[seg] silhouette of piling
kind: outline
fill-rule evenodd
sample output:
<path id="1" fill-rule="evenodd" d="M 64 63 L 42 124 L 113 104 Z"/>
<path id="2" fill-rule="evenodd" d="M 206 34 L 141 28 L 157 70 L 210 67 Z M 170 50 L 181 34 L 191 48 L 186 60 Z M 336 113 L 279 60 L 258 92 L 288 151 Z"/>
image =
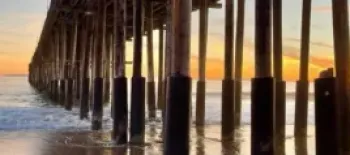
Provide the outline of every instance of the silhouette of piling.
<path id="1" fill-rule="evenodd" d="M 147 97 L 148 109 L 149 117 L 150 119 L 154 119 L 156 116 L 156 112 L 155 95 L 155 91 L 154 72 L 153 51 L 153 4 L 152 2 L 148 2 L 145 6 L 146 6 L 145 10 L 148 21 L 147 26 L 147 64 L 148 68 L 147 87 Z"/>
<path id="2" fill-rule="evenodd" d="M 126 30 L 125 23 L 127 20 L 127 0 L 115 0 L 114 3 L 114 34 L 113 32 L 114 38 L 115 46 L 113 47 L 115 64 L 114 63 L 115 68 L 113 68 L 115 73 L 114 77 L 113 86 L 113 114 L 113 130 L 112 139 L 114 139 L 117 144 L 126 144 L 128 136 L 128 102 L 127 97 L 128 93 L 127 84 L 127 79 L 125 76 L 125 46 Z"/>
<path id="3" fill-rule="evenodd" d="M 296 96 L 295 119 L 295 126 L 294 133 L 295 137 L 302 138 L 307 136 L 307 126 L 308 104 L 308 88 L 309 86 L 308 81 L 309 53 L 310 31 L 311 6 L 311 0 L 304 0 L 303 2 L 302 17 L 302 31 L 301 36 L 302 34 L 301 43 L 301 52 L 299 81 L 297 81 Z"/>
<path id="4" fill-rule="evenodd" d="M 255 78 L 252 79 L 251 120 L 251 155 L 274 155 L 274 116 L 273 112 L 274 108 L 274 79 L 271 75 L 271 7 L 271 0 L 261 1 L 257 0 L 255 6 L 256 11 L 255 18 Z"/>
<path id="5" fill-rule="evenodd" d="M 167 155 L 179 155 L 177 154 L 188 155 L 189 153 L 189 133 L 190 121 L 191 85 L 191 79 L 189 73 L 190 47 L 190 36 L 191 20 L 192 0 L 180 0 L 171 4 L 173 11 L 172 18 L 173 34 L 172 32 L 173 42 L 173 68 L 171 72 L 171 76 L 169 79 L 169 96 L 167 105 L 166 110 L 166 129 L 165 133 L 164 154 Z"/>
<path id="6" fill-rule="evenodd" d="M 206 61 L 207 46 L 208 30 L 208 0 L 202 0 L 200 1 L 199 20 L 199 65 L 198 63 L 199 69 L 199 76 L 197 84 L 196 99 L 196 125 L 199 126 L 203 126 L 205 123 L 205 95 L 206 83 L 205 79 Z"/>
<path id="7" fill-rule="evenodd" d="M 285 103 L 286 97 L 285 99 L 286 93 L 286 84 L 283 78 L 283 65 L 282 42 L 282 0 L 273 0 L 273 63 L 274 75 L 276 80 L 275 87 L 275 104 L 274 111 L 275 117 L 274 115 L 275 121 L 275 137 L 276 135 L 275 144 L 275 153 L 281 155 L 285 154 L 285 131 L 286 107 Z"/>
<path id="8" fill-rule="evenodd" d="M 233 46 L 234 36 L 233 38 L 234 30 L 234 4 L 233 0 L 226 0 L 225 27 L 225 65 L 224 63 L 225 73 L 224 78 L 222 82 L 222 113 L 221 120 L 222 118 L 221 138 L 224 140 L 232 140 L 234 137 L 234 91 L 233 68 L 233 60 L 234 62 L 233 53 Z"/>
<path id="9" fill-rule="evenodd" d="M 235 56 L 235 81 L 234 88 L 235 92 L 234 96 L 235 110 L 235 127 L 239 129 L 241 122 L 242 98 L 242 80 L 243 60 L 243 54 L 244 34 L 244 27 L 245 7 L 245 0 L 238 0 L 238 4 L 237 2 L 238 8 L 236 34 Z"/>
<path id="10" fill-rule="evenodd" d="M 131 97 L 131 116 L 130 121 L 131 119 L 130 134 L 130 142 L 135 143 L 144 143 L 145 125 L 145 79 L 142 75 L 141 70 L 142 72 L 142 46 L 143 22 L 143 10 L 144 12 L 143 4 L 144 0 L 133 0 L 133 24 L 134 48 L 133 69 Z"/>
<path id="11" fill-rule="evenodd" d="M 93 90 L 94 88 L 93 94 L 93 98 L 92 125 L 92 129 L 95 130 L 100 130 L 102 127 L 103 105 L 103 77 L 102 72 L 103 66 L 102 68 L 103 63 L 101 57 L 102 59 L 102 53 L 104 49 L 104 45 L 105 27 L 104 15 L 105 13 L 104 9 L 106 0 L 101 0 L 97 2 L 97 20 L 95 20 L 96 24 L 96 29 L 95 31 L 96 37 L 94 41 L 96 41 L 96 47 L 94 53 L 94 58 L 95 64 L 94 69 L 94 73 Z"/>
<path id="12" fill-rule="evenodd" d="M 349 102 L 349 64 L 350 63 L 349 56 L 349 31 L 348 2 L 347 0 L 332 0 L 333 20 L 333 33 L 334 51 L 336 79 L 336 95 L 337 115 L 338 131 L 337 129 L 339 143 L 340 154 L 347 154 L 350 150 L 349 146 L 350 144 L 350 136 L 349 132 L 350 126 L 350 118 L 349 109 L 350 111 Z"/>
<path id="13" fill-rule="evenodd" d="M 322 73 L 321 74 L 320 78 L 315 80 L 315 115 L 316 131 L 315 129 L 316 137 L 316 154 L 321 155 L 338 154 L 339 148 L 338 150 L 337 134 L 336 113 L 336 103 L 335 85 L 336 87 L 335 80 L 333 76 L 332 70 L 327 70 Z M 326 73 L 326 75 L 323 75 L 322 74 Z"/>

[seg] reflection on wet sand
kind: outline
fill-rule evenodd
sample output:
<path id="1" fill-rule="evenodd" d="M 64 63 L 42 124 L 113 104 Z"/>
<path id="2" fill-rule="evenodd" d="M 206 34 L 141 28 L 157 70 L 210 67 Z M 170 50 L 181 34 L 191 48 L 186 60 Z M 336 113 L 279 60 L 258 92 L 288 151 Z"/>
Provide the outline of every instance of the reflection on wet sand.
<path id="1" fill-rule="evenodd" d="M 145 153 L 145 152 L 144 148 L 140 147 L 130 147 L 130 155 L 144 155 Z"/>
<path id="2" fill-rule="evenodd" d="M 295 141 L 295 147 L 296 155 L 308 155 L 307 148 L 307 139 L 305 138 L 296 138 Z"/>
<path id="3" fill-rule="evenodd" d="M 205 133 L 204 128 L 197 127 L 196 130 L 197 137 L 195 138 L 197 139 L 196 142 L 196 155 L 205 155 L 205 151 L 204 147 L 205 149 L 204 141 Z"/>
<path id="4" fill-rule="evenodd" d="M 141 146 L 139 145 L 115 145 L 110 137 L 111 133 L 108 131 L 101 132 L 81 131 L 58 131 L 44 132 L 46 131 L 32 132 L 28 131 L 22 132 L 0 132 L 0 146 L 1 154 L 8 155 L 93 155 L 161 155 L 163 150 L 163 144 L 161 138 L 161 126 L 156 124 L 157 125 L 147 125 L 145 138 L 146 144 Z M 234 141 L 221 141 L 220 136 L 220 126 L 216 125 L 209 125 L 202 128 L 192 128 L 191 145 L 191 155 L 250 155 L 250 126 L 244 126 L 236 131 Z M 286 140 L 286 148 L 285 155 L 314 155 L 314 136 L 310 135 L 307 139 L 294 139 L 292 135 L 293 127 L 288 125 L 287 132 L 289 136 Z"/>
<path id="5" fill-rule="evenodd" d="M 241 142 L 240 137 L 241 139 L 241 134 L 239 130 L 235 130 L 235 133 L 233 139 L 229 138 L 225 140 L 222 140 L 221 145 L 222 143 L 222 155 L 240 155 L 240 148 L 241 144 L 240 144 Z"/>
<path id="6" fill-rule="evenodd" d="M 234 141 L 230 140 L 224 140 L 226 141 L 222 141 L 222 155 L 237 155 L 235 154 L 234 145 Z"/>

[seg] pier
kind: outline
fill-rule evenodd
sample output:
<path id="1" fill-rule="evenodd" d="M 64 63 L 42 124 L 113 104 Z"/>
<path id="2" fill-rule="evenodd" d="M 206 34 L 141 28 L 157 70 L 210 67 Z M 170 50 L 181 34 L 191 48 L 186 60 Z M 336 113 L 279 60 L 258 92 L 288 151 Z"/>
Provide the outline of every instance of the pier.
<path id="1" fill-rule="evenodd" d="M 220 142 L 235 142 L 235 131 L 241 127 L 242 103 L 242 87 L 244 30 L 245 15 L 246 11 L 255 11 L 255 65 L 254 76 L 251 80 L 252 85 L 251 106 L 251 155 L 285 155 L 286 97 L 286 82 L 283 77 L 282 0 L 255 0 L 255 10 L 245 10 L 246 0 L 225 0 L 224 5 L 218 0 L 51 0 L 39 41 L 29 66 L 29 83 L 39 92 L 46 95 L 56 104 L 68 111 L 77 106 L 80 110 L 80 119 L 91 120 L 91 130 L 98 131 L 103 129 L 103 107 L 110 103 L 113 122 L 112 140 L 117 144 L 145 145 L 146 120 L 154 121 L 161 120 L 163 125 L 162 130 L 162 141 L 165 155 L 189 155 L 190 145 L 190 130 L 193 118 L 199 135 L 205 135 L 200 128 L 206 125 L 205 115 L 206 101 L 206 68 L 209 23 L 208 18 L 210 9 L 225 8 L 225 24 L 221 26 L 225 31 L 224 39 L 225 43 L 224 54 L 221 101 L 222 105 Z M 316 152 L 336 152 L 340 154 L 348 153 L 350 141 L 349 94 L 350 87 L 349 76 L 349 36 L 347 0 L 333 0 L 333 24 L 335 67 L 335 73 L 325 77 L 321 76 L 315 82 L 316 136 L 317 143 Z M 311 11 L 312 0 L 303 0 L 302 8 L 300 66 L 299 80 L 296 87 L 295 121 L 294 134 L 296 141 L 305 142 L 307 137 L 307 127 L 309 80 L 309 55 Z M 191 18 L 193 10 L 199 12 L 199 51 L 191 51 Z M 190 55 L 194 52 L 198 52 L 198 79 L 192 79 L 190 71 Z M 126 42 L 133 42 L 133 60 L 126 60 Z M 196 81 L 195 113 L 192 119 L 192 81 Z M 158 71 L 154 60 L 155 49 L 158 49 Z M 126 75 L 126 65 L 132 66 L 132 76 Z M 329 149 L 325 149 L 329 140 L 339 145 L 330 145 Z M 158 47 L 154 46 L 155 37 L 159 39 Z M 144 68 L 148 71 L 147 77 L 141 73 Z M 154 36 L 154 31 L 158 31 L 158 37 Z M 146 55 L 147 60 L 143 60 L 142 54 Z M 332 110 L 327 114 L 327 108 Z M 331 93 L 325 96 L 324 92 Z"/>

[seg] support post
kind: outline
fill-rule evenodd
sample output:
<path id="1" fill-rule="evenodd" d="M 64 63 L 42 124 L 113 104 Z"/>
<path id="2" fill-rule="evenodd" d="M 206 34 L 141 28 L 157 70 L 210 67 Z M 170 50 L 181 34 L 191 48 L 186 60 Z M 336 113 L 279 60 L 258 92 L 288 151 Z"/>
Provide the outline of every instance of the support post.
<path id="1" fill-rule="evenodd" d="M 74 101 L 74 90 L 73 92 L 74 86 L 74 75 L 76 74 L 75 67 L 75 60 L 77 49 L 77 41 L 78 27 L 78 23 L 76 15 L 76 13 L 73 18 L 74 18 L 74 22 L 70 31 L 69 30 L 70 33 L 68 41 L 69 41 L 69 50 L 67 50 L 67 60 L 65 65 L 66 65 L 67 72 L 66 89 L 66 98 L 65 109 L 68 110 L 72 110 L 72 108 Z"/>
<path id="2" fill-rule="evenodd" d="M 233 69 L 233 65 L 234 59 L 233 55 L 234 27 L 234 4 L 233 0 L 226 0 L 225 27 L 225 63 L 224 65 L 225 69 L 225 73 L 224 78 L 222 82 L 222 117 L 221 115 L 222 121 L 221 136 L 222 140 L 228 141 L 232 141 L 234 138 L 234 90 Z"/>
<path id="3" fill-rule="evenodd" d="M 251 120 L 252 127 L 251 132 L 251 155 L 274 155 L 274 116 L 273 112 L 274 108 L 274 79 L 271 75 L 271 7 L 271 0 L 267 0 L 263 1 L 259 0 L 256 0 L 255 9 L 256 9 L 255 20 L 255 75 L 256 77 L 252 79 Z"/>
<path id="4" fill-rule="evenodd" d="M 149 2 L 145 4 L 147 8 L 145 10 L 147 14 L 148 24 L 147 25 L 147 58 L 148 62 L 147 64 L 148 68 L 147 87 L 147 99 L 148 107 L 149 119 L 155 119 L 156 115 L 155 93 L 154 71 L 153 52 L 153 3 L 151 2 Z"/>
<path id="5" fill-rule="evenodd" d="M 105 33 L 104 35 L 105 23 L 104 18 L 103 18 L 105 13 L 104 10 L 106 0 L 99 0 L 97 6 L 97 20 L 95 20 L 96 24 L 95 35 L 96 39 L 93 40 L 96 41 L 96 45 L 94 58 L 95 63 L 94 78 L 93 95 L 94 95 L 93 99 L 93 103 L 92 124 L 92 129 L 95 130 L 99 130 L 102 128 L 103 106 L 103 85 L 102 64 L 102 55 L 104 48 L 103 43 L 104 45 L 104 39 Z"/>
<path id="6" fill-rule="evenodd" d="M 162 110 L 164 106 L 165 102 L 165 95 L 163 90 L 165 86 L 164 85 L 163 76 L 164 78 L 164 35 L 163 22 L 160 26 L 159 31 L 159 56 L 158 60 L 159 64 L 158 71 L 158 87 L 157 94 L 158 92 L 157 99 L 157 108 L 160 110 Z"/>
<path id="7" fill-rule="evenodd" d="M 113 128 L 112 139 L 114 139 L 117 144 L 126 144 L 128 136 L 128 100 L 127 96 L 128 94 L 127 83 L 127 79 L 125 75 L 125 46 L 126 34 L 127 8 L 127 0 L 114 0 L 114 38 L 115 43 L 114 50 L 115 62 L 114 66 L 115 66 L 114 70 L 115 76 L 114 74 L 113 91 L 113 120 L 114 118 L 113 124 Z"/>
<path id="8" fill-rule="evenodd" d="M 235 92 L 234 96 L 235 110 L 235 127 L 236 129 L 240 127 L 241 121 L 242 101 L 242 80 L 243 60 L 243 54 L 244 34 L 244 27 L 245 7 L 245 0 L 238 0 L 238 4 L 237 10 L 238 8 L 236 34 L 235 56 L 236 61 L 235 62 L 235 81 L 234 88 Z"/>
<path id="9" fill-rule="evenodd" d="M 206 64 L 207 45 L 208 31 L 208 0 L 201 0 L 200 3 L 200 8 L 199 15 L 200 13 L 199 24 L 199 76 L 197 84 L 196 103 L 196 125 L 199 126 L 203 126 L 205 123 L 205 98 L 206 80 L 205 82 Z"/>
<path id="10" fill-rule="evenodd" d="M 172 0 L 167 0 L 166 3 L 166 39 L 165 58 L 165 66 L 164 71 L 165 76 L 163 81 L 164 81 L 163 93 L 164 95 L 164 103 L 162 109 L 162 123 L 163 121 L 162 136 L 162 137 L 165 142 L 166 134 L 165 136 L 166 126 L 166 110 L 169 99 L 169 78 L 171 75 L 171 71 L 173 62 L 172 58 L 173 48 L 173 35 L 172 14 L 173 14 L 172 9 Z"/>
<path id="11" fill-rule="evenodd" d="M 273 65 L 274 75 L 276 80 L 275 85 L 275 99 L 274 97 L 275 103 L 274 111 L 275 117 L 275 137 L 276 135 L 275 144 L 275 154 L 285 154 L 285 131 L 286 107 L 285 99 L 286 93 L 286 84 L 283 78 L 283 65 L 282 42 L 282 0 L 273 0 L 273 55 L 274 67 Z"/>
<path id="12" fill-rule="evenodd" d="M 55 66 L 54 73 L 55 78 L 54 83 L 55 90 L 54 95 L 54 101 L 58 102 L 59 100 L 59 87 L 60 71 L 60 41 L 59 26 L 55 32 L 54 38 L 55 37 L 54 41 L 55 51 L 55 56 L 54 60 Z"/>
<path id="13" fill-rule="evenodd" d="M 60 101 L 59 101 L 61 105 L 64 105 L 65 101 L 65 76 L 66 68 L 65 70 L 66 53 L 67 47 L 66 42 L 67 34 L 66 25 L 65 23 L 61 23 L 61 27 L 60 34 L 61 34 L 60 41 L 60 47 L 61 45 L 60 52 L 60 79 L 59 83 L 60 87 Z"/>
<path id="14" fill-rule="evenodd" d="M 308 98 L 309 86 L 308 78 L 309 56 L 310 29 L 311 7 L 311 0 L 303 0 L 302 19 L 302 27 L 301 50 L 300 73 L 300 78 L 298 82 L 297 83 L 296 96 L 295 119 L 295 126 L 294 133 L 295 137 L 302 138 L 306 138 L 307 134 L 307 126 L 308 104 Z"/>
<path id="15" fill-rule="evenodd" d="M 83 40 L 82 36 L 83 30 L 83 20 L 81 16 L 78 16 L 78 25 L 76 41 L 76 52 L 74 62 L 75 60 L 73 72 L 74 80 L 74 101 L 80 101 L 81 90 L 82 86 L 81 88 L 82 81 L 81 83 L 82 77 L 81 73 L 82 57 L 82 53 L 84 52 L 86 52 L 82 50 L 86 47 L 82 48 Z"/>
<path id="16" fill-rule="evenodd" d="M 113 40 L 112 35 L 113 34 L 112 30 L 105 28 L 104 29 L 104 40 L 103 47 L 104 45 L 103 58 L 103 74 L 104 78 L 103 95 L 103 103 L 109 103 L 110 101 L 111 89 L 111 76 L 110 72 L 111 68 L 111 58 L 112 40 Z M 107 7 L 104 7 L 103 21 L 106 22 L 107 18 Z"/>
<path id="17" fill-rule="evenodd" d="M 57 88 L 56 83 L 57 76 L 56 75 L 56 59 L 57 53 L 55 44 L 56 40 L 56 34 L 54 30 L 52 33 L 53 38 L 52 36 L 51 40 L 50 48 L 51 58 L 50 63 L 51 61 L 51 67 L 50 75 L 51 73 L 50 86 L 50 97 L 52 101 L 56 101 L 56 92 Z"/>
<path id="18" fill-rule="evenodd" d="M 105 57 L 104 62 L 104 96 L 103 101 L 104 99 L 104 103 L 108 103 L 110 102 L 110 98 L 111 90 L 110 91 L 111 85 L 111 72 L 110 74 L 111 66 L 111 52 L 113 39 L 112 34 L 112 32 L 108 31 L 107 30 L 106 39 L 106 47 L 104 57 Z"/>
<path id="19" fill-rule="evenodd" d="M 190 48 L 191 43 L 190 39 L 191 17 L 192 4 L 192 0 L 179 0 L 173 3 L 172 2 L 173 15 L 172 13 L 173 31 L 172 35 L 173 37 L 173 63 L 174 61 L 171 77 L 169 78 L 169 82 L 170 88 L 166 115 L 166 125 L 164 151 L 164 155 L 179 155 L 177 154 L 185 155 L 189 155 L 189 134 L 191 107 L 190 109 L 191 97 L 191 78 L 189 74 Z"/>
<path id="20" fill-rule="evenodd" d="M 348 1 L 346 0 L 332 0 L 333 20 L 333 38 L 335 55 L 334 56 L 335 60 L 336 80 L 336 92 L 337 118 L 338 128 L 337 132 L 338 134 L 340 154 L 349 154 L 350 150 L 349 146 L 350 144 L 350 133 L 348 132 L 350 129 L 350 116 L 349 112 L 350 108 L 349 103 L 349 90 L 350 86 L 349 71 L 350 62 L 349 57 L 350 54 L 349 49 L 349 28 Z"/>
<path id="21" fill-rule="evenodd" d="M 130 140 L 133 143 L 144 143 L 145 129 L 145 79 L 142 75 L 142 46 L 143 22 L 143 0 L 133 0 L 133 5 L 134 9 L 133 14 L 134 42 L 133 75 L 132 79 L 131 102 L 131 113 Z"/>
<path id="22" fill-rule="evenodd" d="M 336 124 L 337 126 L 336 117 L 336 103 L 335 105 L 336 100 L 335 81 L 336 81 L 334 77 L 321 77 L 315 80 L 315 115 L 316 131 L 315 129 L 316 137 L 315 141 L 316 143 L 316 155 L 320 155 L 339 154 L 338 144 L 337 137 L 337 129 Z"/>
<path id="23" fill-rule="evenodd" d="M 80 103 L 80 119 L 87 119 L 90 105 L 89 106 L 90 86 L 89 68 L 90 64 L 90 56 L 92 52 L 92 46 L 93 42 L 92 37 L 93 39 L 92 30 L 92 22 L 91 17 L 85 17 L 84 25 L 82 25 L 81 43 L 82 57 L 81 74 L 82 78 L 81 83 L 81 93 L 80 98 L 81 96 Z"/>

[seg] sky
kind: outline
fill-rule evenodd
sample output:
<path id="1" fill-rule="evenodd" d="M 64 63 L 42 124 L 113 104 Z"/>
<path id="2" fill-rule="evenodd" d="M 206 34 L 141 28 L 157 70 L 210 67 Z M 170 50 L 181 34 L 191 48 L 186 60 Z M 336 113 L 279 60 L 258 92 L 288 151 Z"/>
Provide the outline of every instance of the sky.
<path id="1" fill-rule="evenodd" d="M 28 65 L 33 54 L 39 38 L 45 18 L 49 0 L 0 0 L 0 74 L 27 74 L 28 70 Z M 318 0 L 312 2 L 312 12 L 311 29 L 309 78 L 311 80 L 318 76 L 319 72 L 324 69 L 329 67 L 333 67 L 333 40 L 332 29 L 331 0 Z M 283 5 L 283 39 L 284 79 L 288 81 L 293 81 L 298 80 L 300 47 L 301 21 L 301 14 L 302 0 L 284 0 Z M 210 9 L 209 14 L 208 51 L 206 75 L 208 79 L 221 79 L 223 75 L 224 45 L 224 8 L 220 9 Z M 244 62 L 243 75 L 246 80 L 254 76 L 254 0 L 246 0 L 245 34 L 244 37 Z M 198 74 L 198 20 L 198 12 L 192 13 L 191 45 L 191 71 L 192 77 L 196 78 Z M 158 64 L 158 48 L 158 31 L 155 31 L 154 49 L 155 55 L 154 54 L 155 63 Z M 132 60 L 132 42 L 127 42 L 127 60 Z M 132 73 L 130 65 L 127 70 L 128 75 Z M 147 75 L 147 70 L 144 66 L 144 75 Z M 145 53 L 143 63 L 146 64 L 146 55 Z M 144 47 L 146 47 L 146 42 L 144 42 Z M 222 2 L 224 7 L 224 1 L 220 1 Z"/>

